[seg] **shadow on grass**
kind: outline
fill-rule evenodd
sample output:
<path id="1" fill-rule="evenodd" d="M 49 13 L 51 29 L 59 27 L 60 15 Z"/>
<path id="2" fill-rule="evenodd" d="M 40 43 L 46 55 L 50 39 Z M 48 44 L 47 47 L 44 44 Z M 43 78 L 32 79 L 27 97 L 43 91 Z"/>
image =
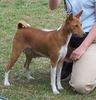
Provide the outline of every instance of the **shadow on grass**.
<path id="1" fill-rule="evenodd" d="M 25 78 L 22 74 L 20 76 L 20 74 L 16 76 L 15 76 L 10 79 L 12 86 L 12 87 L 16 86 L 14 87 L 20 87 L 28 89 L 31 89 L 39 91 L 46 91 L 44 92 L 48 91 L 52 93 L 50 82 L 50 73 L 46 72 L 45 73 L 40 71 L 36 71 L 32 74 L 34 74 L 34 78 L 36 79 L 32 80 L 29 80 Z M 62 84 L 64 88 L 63 92 L 62 90 L 61 93 L 64 93 L 65 91 L 66 95 L 70 95 L 68 94 L 72 95 L 76 94 L 76 91 L 75 93 L 69 85 L 68 81 L 64 82 L 63 80 L 62 83 Z"/>

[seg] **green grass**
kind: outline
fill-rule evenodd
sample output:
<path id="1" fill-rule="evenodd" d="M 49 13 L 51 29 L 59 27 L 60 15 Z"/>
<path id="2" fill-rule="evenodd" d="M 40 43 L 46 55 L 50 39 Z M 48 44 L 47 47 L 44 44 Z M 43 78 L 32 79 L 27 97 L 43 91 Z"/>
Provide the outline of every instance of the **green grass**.
<path id="1" fill-rule="evenodd" d="M 56 96 L 54 95 L 53 95 L 50 84 L 50 63 L 49 59 L 44 58 L 36 59 L 33 60 L 30 66 L 30 68 L 32 72 L 32 74 L 35 78 L 35 80 L 28 81 L 23 75 L 23 66 L 25 58 L 24 54 L 21 55 L 21 56 L 14 66 L 14 67 L 11 73 L 10 74 L 10 78 L 11 86 L 7 88 L 6 89 L 3 85 L 4 73 L 4 66 L 7 64 L 9 56 L 10 56 L 12 45 L 12 39 L 17 29 L 17 27 L 16 27 L 19 20 L 24 20 L 31 24 L 33 27 L 44 28 L 50 28 L 54 29 L 58 28 L 66 16 L 63 6 L 63 1 L 59 8 L 54 11 L 51 11 L 48 7 L 48 0 L 0 0 L 0 62 L 1 60 L 0 69 L 0 95 L 5 97 L 9 99 L 10 100 L 96 100 L 96 90 L 91 93 L 88 95 L 82 95 L 75 92 L 74 92 L 68 84 L 68 82 L 62 82 L 64 89 L 65 90 L 61 91 L 61 94 Z"/>

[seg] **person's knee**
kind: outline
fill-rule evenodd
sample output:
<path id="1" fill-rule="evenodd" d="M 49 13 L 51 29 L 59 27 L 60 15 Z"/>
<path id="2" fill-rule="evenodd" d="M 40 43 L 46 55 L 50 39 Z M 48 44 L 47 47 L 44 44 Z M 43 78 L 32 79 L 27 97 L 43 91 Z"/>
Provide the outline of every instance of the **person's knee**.
<path id="1" fill-rule="evenodd" d="M 80 82 L 82 83 L 79 82 L 79 83 L 70 84 L 76 92 L 83 94 L 88 94 L 89 93 L 94 89 L 92 85 L 88 85 L 84 83 Z"/>

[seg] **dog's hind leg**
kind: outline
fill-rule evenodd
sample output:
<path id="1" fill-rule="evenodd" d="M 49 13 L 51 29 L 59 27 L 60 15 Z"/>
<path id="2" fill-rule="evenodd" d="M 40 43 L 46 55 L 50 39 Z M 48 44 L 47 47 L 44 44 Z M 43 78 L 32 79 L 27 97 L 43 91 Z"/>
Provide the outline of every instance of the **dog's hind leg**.
<path id="1" fill-rule="evenodd" d="M 25 71 L 24 72 L 25 75 L 24 76 L 28 79 L 33 79 L 35 78 L 31 76 L 31 73 L 29 67 L 30 64 L 32 59 L 32 53 L 31 49 L 27 49 L 24 51 L 26 56 L 26 60 L 24 64 Z"/>
<path id="2" fill-rule="evenodd" d="M 14 39 L 12 52 L 8 63 L 6 66 L 5 71 L 4 85 L 5 86 L 9 86 L 10 85 L 9 80 L 9 73 L 11 69 L 17 60 L 20 55 L 20 52 L 21 54 L 23 47 L 21 46 L 23 45 L 19 43 L 19 42 L 15 40 Z"/>

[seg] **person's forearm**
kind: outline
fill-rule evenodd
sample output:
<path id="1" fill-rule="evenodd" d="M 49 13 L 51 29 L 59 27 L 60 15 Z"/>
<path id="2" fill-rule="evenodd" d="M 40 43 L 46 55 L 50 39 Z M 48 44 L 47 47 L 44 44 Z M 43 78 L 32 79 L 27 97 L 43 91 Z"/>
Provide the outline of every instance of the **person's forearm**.
<path id="1" fill-rule="evenodd" d="M 60 4 L 61 0 L 49 0 L 49 8 L 52 10 L 56 9 Z"/>
<path id="2" fill-rule="evenodd" d="M 85 39 L 81 45 L 82 46 L 86 48 L 87 49 L 90 45 L 96 38 L 96 23 L 91 30 L 88 35 Z"/>

